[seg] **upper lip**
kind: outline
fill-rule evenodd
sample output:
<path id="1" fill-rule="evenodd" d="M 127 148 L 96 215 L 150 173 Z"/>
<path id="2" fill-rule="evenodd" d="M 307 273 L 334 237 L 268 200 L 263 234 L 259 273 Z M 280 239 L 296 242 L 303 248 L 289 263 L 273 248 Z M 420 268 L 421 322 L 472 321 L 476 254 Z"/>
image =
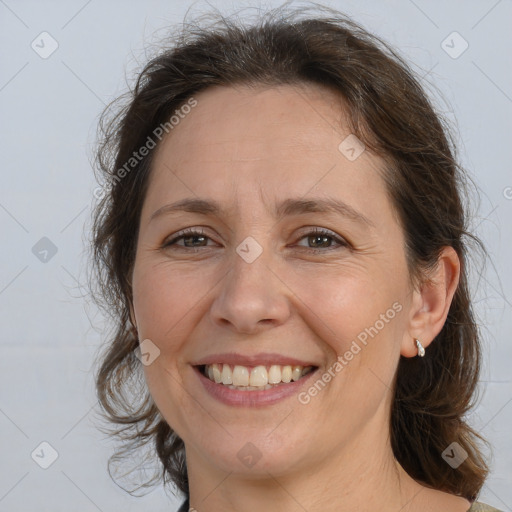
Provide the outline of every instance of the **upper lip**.
<path id="1" fill-rule="evenodd" d="M 279 365 L 284 366 L 288 365 L 297 366 L 319 366 L 313 362 L 299 359 L 275 353 L 262 353 L 251 355 L 244 355 L 231 352 L 229 353 L 220 353 L 207 356 L 193 363 L 193 366 L 198 366 L 223 363 L 232 365 L 249 366 L 256 366 Z"/>

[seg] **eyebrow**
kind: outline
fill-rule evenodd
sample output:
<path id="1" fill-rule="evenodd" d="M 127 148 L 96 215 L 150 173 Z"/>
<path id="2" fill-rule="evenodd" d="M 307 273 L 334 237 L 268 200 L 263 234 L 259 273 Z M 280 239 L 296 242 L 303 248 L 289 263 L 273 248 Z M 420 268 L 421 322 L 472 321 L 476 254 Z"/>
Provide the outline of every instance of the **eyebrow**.
<path id="1" fill-rule="evenodd" d="M 373 222 L 365 216 L 346 203 L 340 200 L 331 198 L 323 198 L 297 199 L 289 198 L 278 204 L 274 211 L 274 216 L 279 220 L 287 216 L 299 215 L 309 213 L 334 213 L 348 218 L 359 223 L 365 224 L 369 226 L 375 227 Z M 198 198 L 185 198 L 183 199 L 163 206 L 154 212 L 150 217 L 150 221 L 164 214 L 179 212 L 185 212 L 205 215 L 222 216 L 226 213 L 217 201 Z"/>

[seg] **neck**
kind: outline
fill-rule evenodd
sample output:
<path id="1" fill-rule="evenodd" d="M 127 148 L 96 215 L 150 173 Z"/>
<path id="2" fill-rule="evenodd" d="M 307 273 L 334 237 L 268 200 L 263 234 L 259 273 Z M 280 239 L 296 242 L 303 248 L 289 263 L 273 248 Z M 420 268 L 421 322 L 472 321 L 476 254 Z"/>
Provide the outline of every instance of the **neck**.
<path id="1" fill-rule="evenodd" d="M 213 466 L 203 456 L 187 446 L 187 461 L 190 495 L 190 506 L 201 512 L 233 511 L 256 512 L 263 510 L 278 510 L 285 512 L 304 510 L 311 512 L 345 512 L 379 510 L 383 512 L 400 510 L 407 511 L 416 494 L 421 493 L 422 486 L 409 477 L 394 458 L 390 444 L 383 439 L 382 418 L 366 426 L 348 446 L 333 448 L 332 456 L 285 474 L 273 474 L 269 471 L 247 474 L 224 472 Z"/>

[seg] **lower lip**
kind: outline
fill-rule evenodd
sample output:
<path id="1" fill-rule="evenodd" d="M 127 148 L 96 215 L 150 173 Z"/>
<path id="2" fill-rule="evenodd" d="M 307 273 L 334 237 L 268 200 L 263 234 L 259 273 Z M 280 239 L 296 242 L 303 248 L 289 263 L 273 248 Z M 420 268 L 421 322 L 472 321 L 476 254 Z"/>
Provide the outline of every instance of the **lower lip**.
<path id="1" fill-rule="evenodd" d="M 296 381 L 281 384 L 266 390 L 258 391 L 243 391 L 230 388 L 222 384 L 215 383 L 201 373 L 199 367 L 193 367 L 206 391 L 214 398 L 227 405 L 234 406 L 244 406 L 255 407 L 274 404 L 287 398 L 293 395 L 297 395 L 299 391 L 311 378 L 317 372 L 318 368 Z"/>

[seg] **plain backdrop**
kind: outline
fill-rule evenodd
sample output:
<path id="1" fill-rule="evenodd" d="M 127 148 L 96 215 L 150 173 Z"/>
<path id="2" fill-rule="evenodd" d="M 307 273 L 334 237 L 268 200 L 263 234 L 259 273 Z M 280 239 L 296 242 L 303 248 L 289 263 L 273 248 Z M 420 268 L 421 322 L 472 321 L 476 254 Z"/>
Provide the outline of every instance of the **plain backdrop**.
<path id="1" fill-rule="evenodd" d="M 144 61 L 144 47 L 165 34 L 165 27 L 182 21 L 191 2 L 158 0 L 104 1 L 94 0 L 44 1 L 0 0 L 0 142 L 1 146 L 0 243 L 0 511 L 173 511 L 182 500 L 169 498 L 160 486 L 141 499 L 130 496 L 112 482 L 105 467 L 112 446 L 96 427 L 96 402 L 90 365 L 103 338 L 104 320 L 84 294 L 86 290 L 87 240 L 94 182 L 91 166 L 97 119 L 104 105 L 126 89 L 126 81 Z M 512 175 L 511 171 L 512 93 L 512 4 L 511 0 L 448 1 L 404 0 L 386 1 L 335 1 L 323 3 L 340 9 L 392 44 L 410 61 L 442 112 L 454 123 L 462 160 L 480 188 L 480 206 L 471 224 L 486 243 L 491 257 L 485 269 L 473 278 L 474 298 L 484 337 L 485 364 L 481 379 L 479 404 L 470 417 L 471 424 L 488 438 L 493 447 L 492 471 L 480 499 L 503 510 L 512 511 L 512 380 L 510 370 L 512 359 L 512 269 Z M 237 2 L 235 6 L 277 6 L 281 2 Z M 210 0 L 210 4 L 229 14 L 233 3 Z M 192 6 L 195 13 L 205 12 L 209 6 L 204 2 Z M 56 458 L 46 470 L 40 467 Z"/>

